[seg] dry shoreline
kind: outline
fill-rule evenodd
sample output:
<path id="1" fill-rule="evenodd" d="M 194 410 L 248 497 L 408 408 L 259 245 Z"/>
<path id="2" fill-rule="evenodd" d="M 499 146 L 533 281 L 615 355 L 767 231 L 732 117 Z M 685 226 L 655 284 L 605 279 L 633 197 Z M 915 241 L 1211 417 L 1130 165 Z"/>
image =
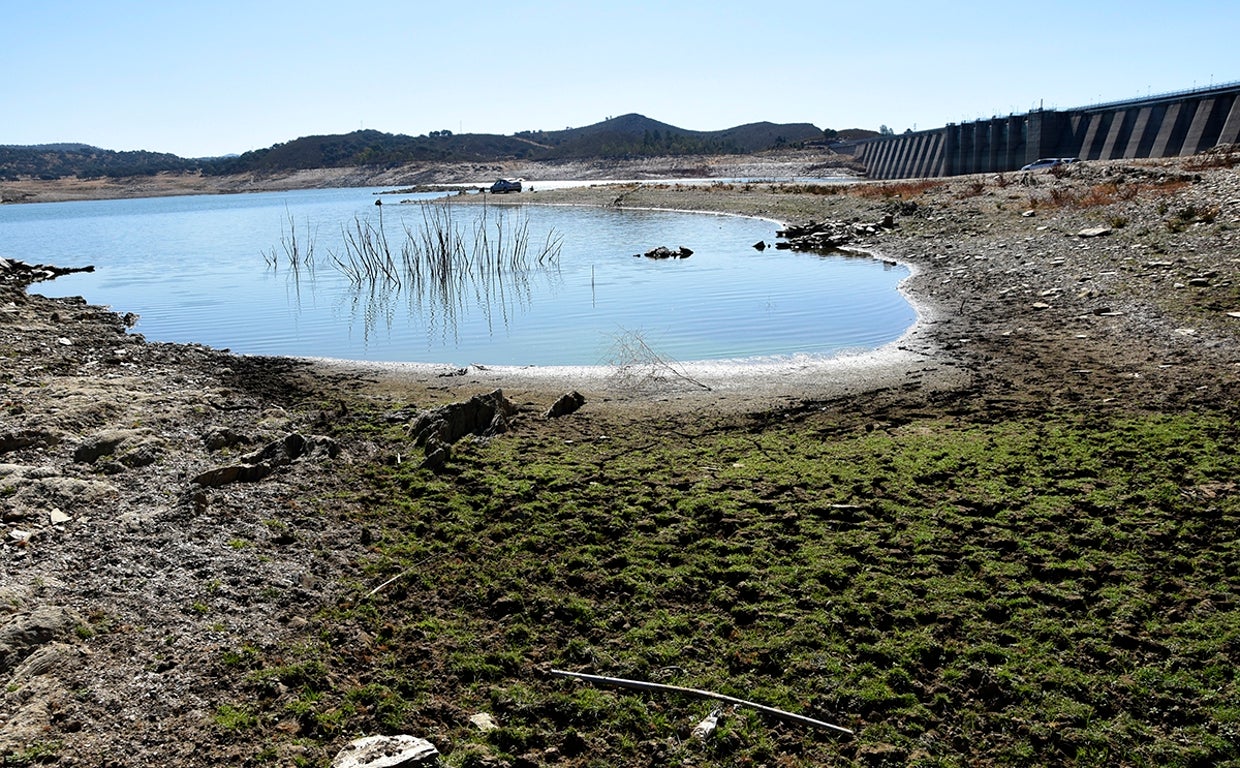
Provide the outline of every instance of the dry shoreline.
<path id="1" fill-rule="evenodd" d="M 796 178 L 822 175 L 825 170 L 834 175 L 854 176 L 848 159 L 825 151 L 788 149 L 741 156 L 727 155 L 651 157 L 637 160 L 499 161 L 487 163 L 421 163 L 391 168 L 319 168 L 294 171 L 218 176 L 164 173 L 139 177 L 41 180 L 27 179 L 0 181 L 0 203 L 34 203 L 205 194 L 227 194 L 344 187 L 374 187 L 391 189 L 440 184 L 488 186 L 497 178 L 524 178 L 531 181 L 578 180 L 710 178 Z"/>
<path id="2" fill-rule="evenodd" d="M 471 366 L 449 369 L 437 364 L 368 362 L 323 358 L 303 359 L 334 374 L 373 379 L 380 388 L 392 389 L 411 382 L 429 383 L 454 377 L 466 388 L 517 390 L 546 400 L 566 391 L 580 391 L 594 405 L 622 410 L 636 407 L 667 412 L 688 409 L 711 408 L 726 411 L 762 411 L 810 400 L 859 395 L 876 389 L 897 388 L 914 380 L 925 389 L 950 390 L 963 385 L 969 375 L 930 338 L 929 326 L 942 310 L 909 293 L 905 284 L 920 272 L 916 265 L 909 265 L 912 274 L 898 288 L 918 313 L 915 322 L 899 338 L 875 350 L 846 352 L 830 357 L 803 356 L 773 361 L 676 361 L 653 357 L 621 365 L 599 366 Z M 858 255 L 883 256 L 854 250 Z"/>

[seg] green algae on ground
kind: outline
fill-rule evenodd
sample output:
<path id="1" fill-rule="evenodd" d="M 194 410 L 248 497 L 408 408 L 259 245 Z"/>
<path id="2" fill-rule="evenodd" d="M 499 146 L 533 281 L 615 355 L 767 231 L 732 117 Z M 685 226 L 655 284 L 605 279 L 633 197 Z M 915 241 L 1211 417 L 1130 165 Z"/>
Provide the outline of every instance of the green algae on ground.
<path id="1" fill-rule="evenodd" d="M 450 765 L 482 765 L 489 754 L 522 764 L 549 751 L 564 765 L 867 765 L 885 762 L 924 765 L 1207 765 L 1237 759 L 1240 557 L 1234 532 L 1240 520 L 1240 429 L 1224 414 L 1105 416 L 1062 415 L 982 422 L 941 417 L 856 425 L 813 413 L 777 424 L 647 423 L 604 436 L 592 427 L 533 428 L 458 450 L 450 473 L 436 477 L 407 463 L 368 467 L 356 488 L 370 500 L 360 523 L 372 539 L 358 601 L 316 618 L 324 642 L 298 662 L 322 669 L 307 689 L 268 698 L 274 718 L 296 714 L 299 738 L 324 739 L 352 732 L 410 730 L 438 740 Z M 839 740 L 743 712 L 727 713 L 715 738 L 703 745 L 685 738 L 711 707 L 691 699 L 584 688 L 545 675 L 550 666 L 706 688 L 855 728 L 856 740 Z M 502 726 L 487 734 L 470 728 L 467 717 L 488 710 Z M 251 681 L 282 677 L 289 661 L 271 657 L 272 672 L 249 672 Z M 399 434 L 378 434 L 396 454 Z M 361 417 L 356 427 L 377 439 Z"/>

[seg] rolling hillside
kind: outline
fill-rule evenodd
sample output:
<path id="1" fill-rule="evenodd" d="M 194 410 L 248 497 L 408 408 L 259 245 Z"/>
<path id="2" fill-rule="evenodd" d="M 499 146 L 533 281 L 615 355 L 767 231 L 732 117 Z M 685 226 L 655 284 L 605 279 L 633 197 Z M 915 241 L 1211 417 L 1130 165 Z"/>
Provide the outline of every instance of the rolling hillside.
<path id="1" fill-rule="evenodd" d="M 610 158 L 706 154 L 744 154 L 823 139 L 823 131 L 810 123 L 780 124 L 760 122 L 717 131 L 686 130 L 635 114 L 628 114 L 588 126 L 557 131 L 526 131 L 510 136 L 487 134 L 453 134 L 446 130 L 416 137 L 364 129 L 346 134 L 307 136 L 231 157 L 187 159 L 167 154 L 144 152 L 117 152 L 81 144 L 26 146 L 0 146 L 0 179 L 77 177 L 84 178 L 137 176 L 165 172 L 200 172 L 211 175 L 362 166 L 395 167 L 416 162 L 479 162 L 515 159 L 548 160 L 591 157 Z"/>

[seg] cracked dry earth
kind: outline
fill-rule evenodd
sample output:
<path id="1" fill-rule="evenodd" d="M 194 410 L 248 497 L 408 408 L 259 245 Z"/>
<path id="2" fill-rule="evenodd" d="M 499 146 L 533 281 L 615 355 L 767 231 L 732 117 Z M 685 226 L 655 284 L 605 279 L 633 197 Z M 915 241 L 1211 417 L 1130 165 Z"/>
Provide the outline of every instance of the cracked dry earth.
<path id="1" fill-rule="evenodd" d="M 365 539 L 336 497 L 341 463 L 375 461 L 365 444 L 341 445 L 319 435 L 377 380 L 278 358 L 244 358 L 199 346 L 152 343 L 128 332 L 124 317 L 76 299 L 44 299 L 17 281 L 0 285 L 0 677 L 0 753 L 9 761 L 46 759 L 64 765 L 214 765 L 245 761 L 258 748 L 212 727 L 227 674 L 220 666 L 221 649 L 297 642 L 310 614 L 355 595 Z M 968 381 L 947 392 L 896 386 L 865 401 L 912 413 L 1033 412 L 1064 402 L 1094 408 L 1234 407 L 1240 379 L 1240 177 L 1232 167 L 1185 168 L 1183 163 L 1081 164 L 1055 176 L 959 178 L 911 193 L 892 185 L 870 197 L 708 190 L 642 189 L 632 203 L 828 219 L 896 212 L 896 230 L 857 244 L 918 266 L 907 287 L 930 318 L 914 343 L 929 361 L 964 369 Z M 412 405 L 456 400 L 470 385 L 439 386 L 432 377 L 375 388 L 397 416 Z M 279 762 L 290 763 L 302 747 L 286 745 Z M 1108 232 L 1081 238 L 1082 230 L 1102 227 Z M 846 398 L 828 402 L 831 408 L 850 408 Z"/>

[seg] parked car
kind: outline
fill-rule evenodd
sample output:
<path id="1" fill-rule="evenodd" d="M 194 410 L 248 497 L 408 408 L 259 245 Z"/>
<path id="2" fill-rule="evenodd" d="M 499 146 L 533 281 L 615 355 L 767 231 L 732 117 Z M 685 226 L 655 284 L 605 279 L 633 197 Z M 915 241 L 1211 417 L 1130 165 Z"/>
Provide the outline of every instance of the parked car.
<path id="1" fill-rule="evenodd" d="M 498 179 L 490 188 L 490 192 L 496 194 L 522 191 L 522 179 Z"/>
<path id="2" fill-rule="evenodd" d="M 1045 158 L 1039 159 L 1032 163 L 1026 165 L 1021 168 L 1022 171 L 1028 171 L 1054 167 L 1066 162 L 1060 158 Z"/>

